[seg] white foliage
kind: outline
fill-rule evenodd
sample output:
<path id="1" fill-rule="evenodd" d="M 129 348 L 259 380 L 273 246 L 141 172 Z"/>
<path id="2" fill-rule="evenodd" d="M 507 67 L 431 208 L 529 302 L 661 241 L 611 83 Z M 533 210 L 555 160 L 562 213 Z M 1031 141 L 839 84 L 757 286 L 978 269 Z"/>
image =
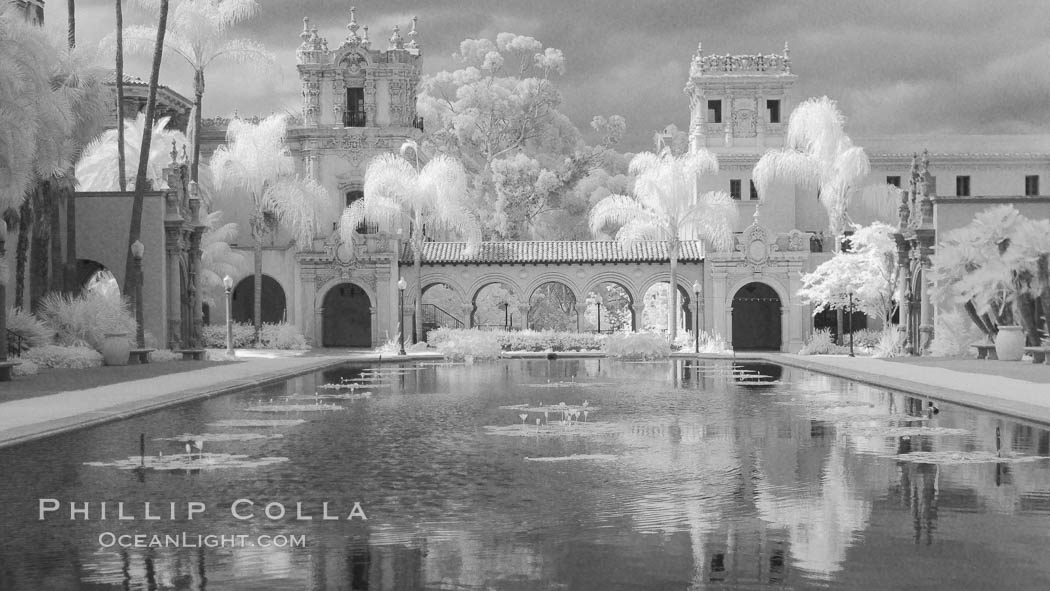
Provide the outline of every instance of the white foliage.
<path id="1" fill-rule="evenodd" d="M 891 316 L 897 303 L 893 299 L 897 284 L 896 245 L 892 238 L 894 228 L 879 222 L 865 227 L 855 226 L 855 232 L 851 238 L 852 248 L 851 252 L 840 252 L 820 265 L 813 272 L 802 275 L 803 286 L 797 293 L 804 302 L 815 304 L 814 314 L 826 309 L 847 309 L 851 298 L 855 308 L 872 317 L 886 319 Z"/>

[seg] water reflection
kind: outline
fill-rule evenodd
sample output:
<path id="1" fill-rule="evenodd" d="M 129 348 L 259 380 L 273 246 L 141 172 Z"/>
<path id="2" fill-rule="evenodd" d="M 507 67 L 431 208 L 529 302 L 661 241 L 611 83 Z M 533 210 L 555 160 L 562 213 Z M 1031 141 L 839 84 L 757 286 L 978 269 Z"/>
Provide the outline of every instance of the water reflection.
<path id="1" fill-rule="evenodd" d="M 779 366 L 699 360 L 637 364 L 562 359 L 403 368 L 347 366 L 251 392 L 209 400 L 0 452 L 0 589 L 544 589 L 784 587 L 936 587 L 965 569 L 974 588 L 1046 588 L 1050 573 L 1041 555 L 1050 521 L 1050 462 L 1027 457 L 1050 455 L 1050 430 L 1036 425 Z M 124 471 L 84 463 L 180 451 L 179 435 L 218 431 L 266 434 L 208 440 L 211 451 L 257 457 L 288 457 L 284 463 L 226 470 Z M 40 497 L 79 502 L 123 501 L 140 513 L 143 501 L 202 502 L 210 509 L 202 519 L 155 522 L 36 519 Z M 107 530 L 119 534 L 182 532 L 195 535 L 304 536 L 305 546 L 99 548 L 99 534 Z M 500 406 L 583 404 L 601 408 L 586 418 L 601 429 L 509 438 L 485 427 L 519 425 L 521 418 Z M 351 382 L 374 395 L 340 401 L 343 413 L 280 413 L 273 418 L 303 420 L 245 427 L 251 405 L 325 390 L 322 385 Z M 268 502 L 305 506 L 313 520 L 269 520 L 261 515 Z M 360 502 L 369 519 L 324 521 L 318 507 L 330 501 L 344 517 L 353 502 Z M 238 520 L 227 508 L 238 498 L 253 499 L 258 519 Z M 997 546 L 995 567 L 972 572 L 972 557 Z M 569 460 L 530 463 L 525 458 Z"/>

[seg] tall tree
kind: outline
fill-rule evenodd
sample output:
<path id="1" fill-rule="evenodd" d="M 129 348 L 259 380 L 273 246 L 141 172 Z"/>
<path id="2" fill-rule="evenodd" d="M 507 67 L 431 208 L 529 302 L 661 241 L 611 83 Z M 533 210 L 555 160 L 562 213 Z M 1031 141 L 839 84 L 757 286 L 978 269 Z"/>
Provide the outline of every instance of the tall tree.
<path id="1" fill-rule="evenodd" d="M 167 49 L 184 60 L 194 72 L 194 101 L 192 126 L 189 133 L 192 144 L 191 180 L 198 181 L 203 96 L 205 91 L 205 74 L 207 67 L 216 61 L 228 61 L 240 64 L 273 64 L 276 58 L 261 45 L 250 40 L 229 38 L 229 28 L 256 15 L 260 7 L 256 0 L 182 0 L 175 7 L 165 41 Z M 147 26 L 132 26 L 123 31 L 129 52 L 142 54 L 152 50 L 152 41 L 156 36 L 156 28 Z M 154 0 L 141 0 L 147 3 Z"/>
<path id="2" fill-rule="evenodd" d="M 40 28 L 27 24 L 9 3 L 0 3 L 0 74 L 0 193 L 0 211 L 19 208 L 36 180 L 60 173 L 68 166 L 68 150 L 65 146 L 71 133 L 73 117 L 69 103 L 52 90 L 52 75 L 57 53 Z M 9 278 L 5 255 L 8 220 L 3 216 L 0 234 L 0 310 L 6 310 L 6 288 Z M 0 361 L 7 358 L 6 313 L 0 313 Z"/>
<path id="3" fill-rule="evenodd" d="M 132 245 L 140 239 L 144 196 L 147 186 L 147 169 L 152 138 L 151 126 L 156 114 L 156 97 L 163 51 L 169 5 L 168 0 L 160 0 L 159 15 L 150 79 L 148 89 L 145 119 L 147 123 L 141 143 L 132 205 L 128 244 L 124 253 L 126 260 L 124 293 L 134 293 L 132 289 L 138 280 L 137 275 L 134 271 L 134 259 L 130 254 Z"/>
<path id="4" fill-rule="evenodd" d="M 318 229 L 318 218 L 330 205 L 327 189 L 312 179 L 302 179 L 296 175 L 294 161 L 285 144 L 286 118 L 282 115 L 272 115 L 255 125 L 238 119 L 231 121 L 227 130 L 227 142 L 215 151 L 211 159 L 210 166 L 214 179 L 217 202 L 229 204 L 233 210 L 247 197 L 250 208 L 250 225 L 254 246 L 254 292 L 253 313 L 256 343 L 258 344 L 261 326 L 262 270 L 262 250 L 264 241 L 282 228 L 290 232 L 295 243 L 301 248 L 309 247 Z"/>
<path id="5" fill-rule="evenodd" d="M 424 118 L 426 132 L 422 140 L 424 152 L 448 154 L 461 162 L 467 173 L 472 208 L 477 214 L 486 235 L 506 239 L 540 238 L 539 220 L 565 209 L 562 198 L 578 180 L 600 165 L 604 149 L 586 146 L 579 131 L 559 109 L 562 99 L 555 82 L 565 69 L 565 59 L 560 49 L 546 48 L 535 38 L 502 32 L 494 39 L 465 39 L 454 58 L 462 68 L 422 78 L 417 104 L 419 114 Z M 614 144 L 619 135 L 609 131 L 622 130 L 623 118 L 615 116 L 601 122 L 603 131 Z"/>
<path id="6" fill-rule="evenodd" d="M 138 169 L 141 146 L 146 136 L 150 134 L 151 140 L 146 171 L 146 184 L 154 189 L 163 189 L 167 187 L 164 171 L 171 161 L 171 146 L 185 146 L 189 143 L 186 135 L 179 131 L 167 128 L 168 117 L 162 117 L 153 122 L 152 131 L 147 132 L 145 113 L 139 113 L 135 119 L 125 120 L 123 126 L 106 131 L 86 147 L 74 171 L 81 189 L 88 191 L 119 191 L 119 167 L 116 157 L 121 147 L 131 155 L 128 165 Z M 201 189 L 206 191 L 210 177 L 206 176 Z"/>
<path id="7" fill-rule="evenodd" d="M 854 145 L 844 129 L 845 119 L 834 101 L 826 97 L 807 99 L 793 111 L 789 119 L 784 149 L 767 151 L 753 168 L 753 177 L 760 199 L 765 199 L 772 185 L 778 181 L 787 181 L 806 188 L 817 189 L 820 200 L 827 212 L 829 230 L 832 236 L 838 236 L 849 221 L 847 210 L 853 200 L 885 222 L 892 222 L 893 209 L 898 202 L 900 193 L 896 187 L 882 183 L 864 185 L 871 165 L 863 148 Z"/>
<path id="8" fill-rule="evenodd" d="M 698 192 L 698 184 L 704 175 L 717 174 L 719 165 L 714 155 L 703 149 L 676 157 L 667 149 L 661 155 L 645 152 L 632 158 L 629 171 L 636 176 L 633 196 L 611 195 L 596 203 L 590 214 L 590 229 L 596 236 L 607 226 L 618 226 L 615 238 L 628 250 L 639 240 L 659 240 L 666 244 L 670 267 L 670 293 L 669 318 L 670 336 L 673 343 L 677 333 L 677 264 L 682 241 L 705 241 L 722 250 L 731 248 L 737 213 L 736 205 L 727 193 L 720 191 Z"/>
<path id="9" fill-rule="evenodd" d="M 466 240 L 468 254 L 481 242 L 481 228 L 464 199 L 467 183 L 466 174 L 461 163 L 446 155 L 438 155 L 421 166 L 416 142 L 407 142 L 401 146 L 401 156 L 388 153 L 378 155 L 370 163 L 364 175 L 364 196 L 347 207 L 340 219 L 339 230 L 343 243 L 352 244 L 354 234 L 361 223 L 374 223 L 381 229 L 406 236 L 413 254 L 415 277 L 415 341 L 422 341 L 422 283 L 421 279 L 422 249 L 428 233 L 432 236 L 450 232 Z M 415 164 L 409 162 L 404 156 L 409 149 L 415 153 Z"/>
<path id="10" fill-rule="evenodd" d="M 116 22 L 115 37 L 115 68 L 116 110 L 118 122 L 124 122 L 124 85 L 123 62 L 123 25 L 122 0 L 115 0 L 115 18 Z M 124 141 L 124 130 L 123 125 L 118 123 L 116 127 L 117 131 L 118 187 L 120 192 L 127 191 L 126 160 Z"/>

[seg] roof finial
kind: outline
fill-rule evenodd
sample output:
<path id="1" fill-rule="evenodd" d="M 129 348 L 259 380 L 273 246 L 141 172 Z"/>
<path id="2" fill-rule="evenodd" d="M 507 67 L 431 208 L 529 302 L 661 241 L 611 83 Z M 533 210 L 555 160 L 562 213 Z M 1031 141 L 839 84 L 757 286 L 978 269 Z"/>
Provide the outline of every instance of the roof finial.
<path id="1" fill-rule="evenodd" d="M 371 42 L 368 35 L 369 26 L 362 26 L 363 33 L 363 37 L 360 43 L 364 49 L 369 49 Z"/>
<path id="2" fill-rule="evenodd" d="M 309 22 L 309 18 L 304 16 L 303 21 L 303 30 L 299 35 L 305 45 L 306 41 L 307 42 L 310 37 Z"/>
<path id="3" fill-rule="evenodd" d="M 408 47 L 415 50 L 418 46 L 416 39 L 418 35 L 417 29 L 416 29 L 418 18 L 417 16 L 413 16 L 412 20 L 411 29 L 408 34 L 409 40 Z"/>
<path id="4" fill-rule="evenodd" d="M 178 155 L 176 144 L 176 142 L 173 138 L 172 143 L 172 149 L 170 153 L 172 164 L 176 164 Z"/>
<path id="5" fill-rule="evenodd" d="M 753 215 L 753 221 L 756 226 L 759 222 L 760 211 L 759 209 L 761 202 L 760 200 L 755 202 L 755 209 Z"/>
<path id="6" fill-rule="evenodd" d="M 392 49 L 403 49 L 404 47 L 403 39 L 400 34 L 399 30 L 399 26 L 395 24 L 393 27 L 393 33 L 390 39 L 390 45 Z"/>
<path id="7" fill-rule="evenodd" d="M 346 26 L 350 33 L 350 38 L 358 38 L 356 31 L 360 28 L 356 20 L 356 14 L 355 16 L 356 7 L 351 6 L 350 11 L 350 22 Z"/>

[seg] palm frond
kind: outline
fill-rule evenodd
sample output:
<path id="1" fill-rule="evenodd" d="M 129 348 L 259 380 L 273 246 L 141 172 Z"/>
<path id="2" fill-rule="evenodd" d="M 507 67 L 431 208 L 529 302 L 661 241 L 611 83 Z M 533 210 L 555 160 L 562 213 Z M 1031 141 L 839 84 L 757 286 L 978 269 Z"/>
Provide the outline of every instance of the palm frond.
<path id="1" fill-rule="evenodd" d="M 848 208 L 850 217 L 854 219 L 878 221 L 890 224 L 898 220 L 898 210 L 903 192 L 895 186 L 887 184 L 875 184 L 866 186 L 857 191 L 850 201 Z"/>
<path id="2" fill-rule="evenodd" d="M 761 157 L 752 172 L 752 178 L 760 199 L 765 199 L 774 183 L 787 181 L 807 189 L 814 189 L 820 186 L 821 168 L 819 162 L 811 155 L 792 149 L 770 150 Z"/>
<path id="3" fill-rule="evenodd" d="M 216 47 L 212 53 L 203 60 L 205 66 L 220 58 L 236 64 L 248 65 L 260 70 L 272 65 L 277 61 L 273 53 L 266 49 L 263 45 L 247 39 L 230 39 L 223 42 Z"/>
<path id="4" fill-rule="evenodd" d="M 725 251 L 732 248 L 734 241 L 734 233 L 739 213 L 737 202 L 732 199 L 729 194 L 723 191 L 709 191 L 698 196 L 696 203 L 688 212 L 683 221 L 680 234 L 680 239 L 697 240 L 709 240 L 717 250 Z"/>
<path id="5" fill-rule="evenodd" d="M 272 213 L 281 225 L 290 231 L 300 248 L 305 248 L 310 245 L 318 229 L 318 217 L 330 204 L 329 196 L 326 189 L 315 180 L 296 177 L 283 177 L 268 185 L 262 196 L 260 211 Z"/>
<path id="6" fill-rule="evenodd" d="M 610 195 L 597 202 L 591 210 L 589 218 L 589 226 L 592 234 L 597 235 L 608 225 L 623 226 L 631 220 L 650 217 L 650 212 L 634 199 L 625 195 Z"/>

